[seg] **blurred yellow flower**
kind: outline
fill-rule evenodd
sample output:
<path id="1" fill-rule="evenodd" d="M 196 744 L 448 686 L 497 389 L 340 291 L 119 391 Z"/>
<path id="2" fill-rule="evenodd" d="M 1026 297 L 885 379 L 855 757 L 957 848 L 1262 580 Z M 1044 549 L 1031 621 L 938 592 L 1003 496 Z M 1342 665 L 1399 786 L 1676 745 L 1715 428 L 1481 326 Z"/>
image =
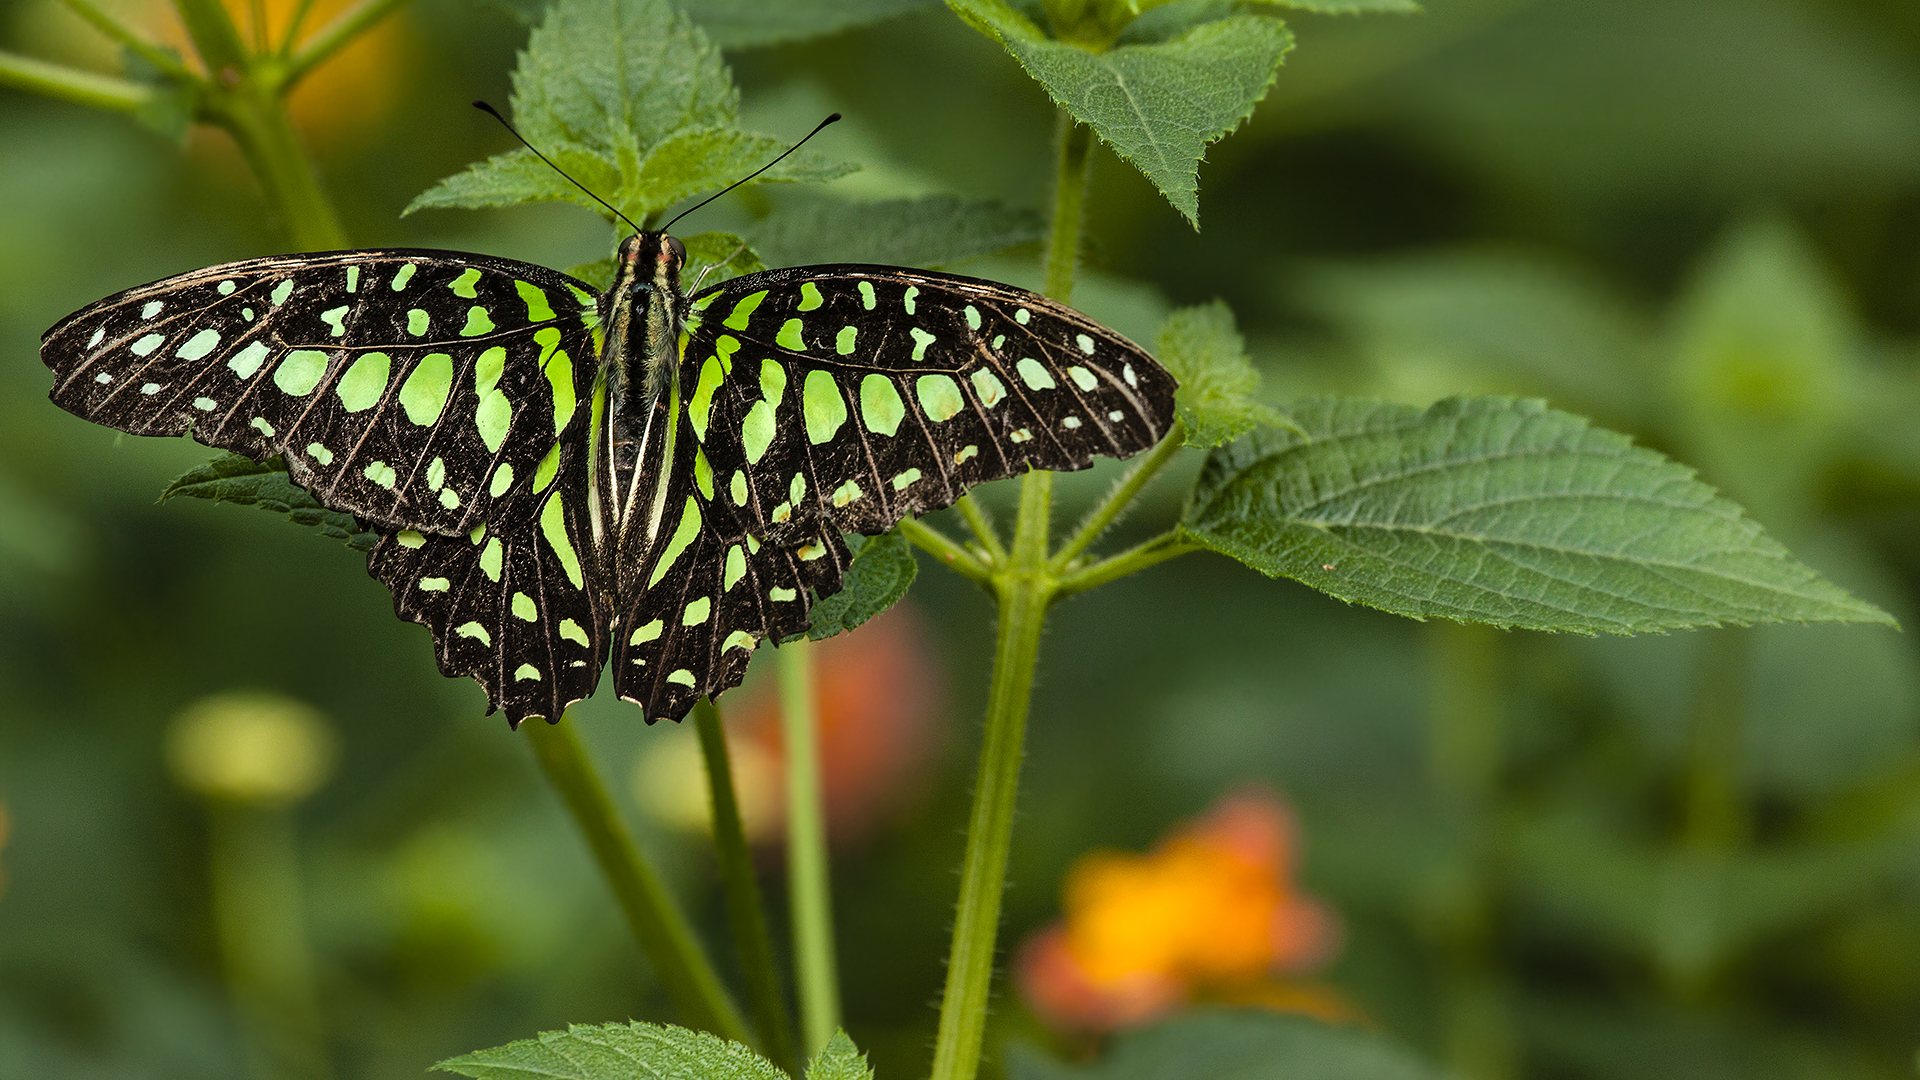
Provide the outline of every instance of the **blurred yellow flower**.
<path id="1" fill-rule="evenodd" d="M 1326 907 L 1298 891 L 1292 879 L 1296 850 L 1295 826 L 1286 806 L 1269 794 L 1243 793 L 1222 800 L 1202 818 L 1172 834 L 1147 856 L 1101 851 L 1083 857 L 1069 872 L 1064 887 L 1064 919 L 1027 940 L 1017 962 L 1018 978 L 1029 1003 L 1044 1020 L 1061 1029 L 1104 1031 L 1146 1023 L 1185 1002 L 1202 999 L 1278 1008 L 1333 1019 L 1350 1019 L 1355 1011 L 1327 988 L 1276 981 L 1276 975 L 1305 973 L 1327 962 L 1339 945 L 1338 921 Z"/>

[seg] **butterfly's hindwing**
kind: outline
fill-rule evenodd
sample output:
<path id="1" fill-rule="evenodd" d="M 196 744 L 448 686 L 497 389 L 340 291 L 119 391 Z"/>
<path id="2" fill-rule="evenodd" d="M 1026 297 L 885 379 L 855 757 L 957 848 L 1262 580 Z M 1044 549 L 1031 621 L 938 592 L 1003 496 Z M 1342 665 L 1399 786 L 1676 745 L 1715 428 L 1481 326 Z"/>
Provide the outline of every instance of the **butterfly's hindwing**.
<path id="1" fill-rule="evenodd" d="M 1152 445 L 1171 427 L 1173 379 L 1132 343 L 1070 309 L 1023 290 L 970 278 L 873 266 L 844 265 L 789 268 L 733 279 L 693 299 L 697 321 L 688 335 L 682 372 L 688 422 L 714 465 L 719 496 L 747 513 L 755 532 L 777 539 L 786 528 L 809 536 L 821 520 L 840 530 L 876 534 L 911 516 L 949 505 L 975 484 L 1033 469 L 1085 469 L 1096 453 L 1126 457 Z"/>
<path id="2" fill-rule="evenodd" d="M 716 498 L 714 473 L 698 440 L 685 435 L 683 422 L 666 475 L 659 528 L 653 541 L 633 547 L 631 557 L 620 560 L 616 593 L 627 605 L 616 622 L 611 660 L 618 694 L 647 708 L 648 719 L 680 718 L 699 697 L 715 695 L 741 681 L 755 647 L 769 637 L 780 640 L 806 631 L 813 598 L 837 591 L 851 555 L 836 531 L 781 545 L 749 534 L 749 518 Z M 661 407 L 646 454 L 663 454 L 668 411 Z"/>
<path id="3" fill-rule="evenodd" d="M 515 726 L 530 715 L 557 718 L 567 706 L 593 693 L 607 649 L 604 583 L 595 580 L 598 564 L 585 520 L 587 473 L 584 463 L 567 459 L 556 478 L 547 476 L 527 517 L 496 526 L 478 525 L 469 534 L 448 536 L 408 530 L 386 533 L 369 556 L 369 572 L 390 588 L 400 617 L 426 625 L 433 634 L 440 668 L 449 677 L 472 676 L 486 689 L 491 705 L 504 711 Z"/>
<path id="4" fill-rule="evenodd" d="M 545 453 L 584 410 L 594 379 L 595 293 L 567 276 L 530 264 L 457 253 L 396 249 L 271 257 L 217 266 L 122 292 L 75 313 L 48 330 L 41 355 L 57 375 L 54 402 L 89 420 L 140 435 L 183 435 L 260 459 L 284 454 L 291 478 L 325 504 L 379 525 L 453 533 L 494 517 L 492 503 L 520 499 Z"/>

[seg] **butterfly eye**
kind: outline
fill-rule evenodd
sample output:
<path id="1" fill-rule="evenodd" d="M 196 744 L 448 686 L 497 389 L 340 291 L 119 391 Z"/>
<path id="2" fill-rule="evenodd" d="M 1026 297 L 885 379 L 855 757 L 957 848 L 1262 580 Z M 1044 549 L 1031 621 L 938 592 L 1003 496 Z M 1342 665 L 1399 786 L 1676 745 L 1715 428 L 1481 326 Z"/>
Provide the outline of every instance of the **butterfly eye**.
<path id="1" fill-rule="evenodd" d="M 687 256 L 685 244 L 676 237 L 667 236 L 666 243 L 672 253 L 676 264 L 684 264 Z"/>

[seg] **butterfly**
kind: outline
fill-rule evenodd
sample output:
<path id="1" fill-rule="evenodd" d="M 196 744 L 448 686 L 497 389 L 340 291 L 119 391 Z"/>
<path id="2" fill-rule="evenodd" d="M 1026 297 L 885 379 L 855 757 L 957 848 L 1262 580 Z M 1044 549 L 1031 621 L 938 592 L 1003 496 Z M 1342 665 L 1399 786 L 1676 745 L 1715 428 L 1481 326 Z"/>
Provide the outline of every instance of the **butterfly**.
<path id="1" fill-rule="evenodd" d="M 1084 469 L 1096 454 L 1126 457 L 1154 445 L 1171 428 L 1176 380 L 1141 348 L 1068 307 L 1003 283 L 897 267 L 845 263 L 777 269 L 731 278 L 688 297 L 679 284 L 687 249 L 667 233 L 639 230 L 620 244 L 606 292 L 546 267 L 483 255 L 429 250 L 355 250 L 259 258 L 202 269 L 118 293 L 64 318 L 43 335 L 41 357 L 56 377 L 51 400 L 84 419 L 138 435 L 185 436 L 261 460 L 282 456 L 292 481 L 377 534 L 368 571 L 391 590 L 398 615 L 430 629 L 443 673 L 475 678 L 513 726 L 532 715 L 553 720 L 593 691 L 610 663 L 616 692 L 655 718 L 681 719 L 697 699 L 738 684 L 758 643 L 804 633 L 813 601 L 839 590 L 851 557 L 842 533 L 883 534 L 904 518 L 950 505 L 973 485 L 1034 469 Z"/>

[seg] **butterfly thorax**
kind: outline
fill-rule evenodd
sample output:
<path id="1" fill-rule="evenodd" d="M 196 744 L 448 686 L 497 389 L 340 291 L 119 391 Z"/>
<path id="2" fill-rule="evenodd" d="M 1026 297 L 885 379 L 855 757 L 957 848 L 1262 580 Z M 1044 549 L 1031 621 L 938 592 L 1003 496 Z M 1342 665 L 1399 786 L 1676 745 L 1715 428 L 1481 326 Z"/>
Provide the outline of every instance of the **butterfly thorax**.
<path id="1" fill-rule="evenodd" d="M 615 283 L 603 296 L 603 321 L 607 329 L 601 366 L 606 380 L 609 501 L 620 543 L 648 547 L 659 530 L 665 477 L 660 464 L 671 459 L 680 389 L 677 378 L 685 303 L 678 276 L 686 254 L 680 241 L 662 232 L 642 232 L 624 239 L 617 254 Z"/>

